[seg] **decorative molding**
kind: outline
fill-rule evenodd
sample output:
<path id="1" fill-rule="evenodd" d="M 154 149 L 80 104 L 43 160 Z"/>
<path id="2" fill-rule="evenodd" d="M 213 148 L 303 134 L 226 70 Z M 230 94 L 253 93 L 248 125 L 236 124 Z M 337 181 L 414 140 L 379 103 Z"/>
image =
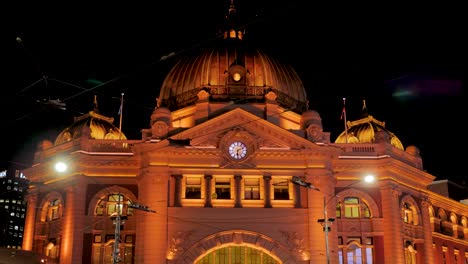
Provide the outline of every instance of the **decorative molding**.
<path id="1" fill-rule="evenodd" d="M 291 253 L 295 254 L 298 259 L 309 259 L 310 257 L 310 252 L 307 250 L 306 243 L 305 239 L 296 232 L 295 232 L 280 230 L 280 232 L 285 240 L 286 241 L 285 243 L 287 247 Z"/>
<path id="2" fill-rule="evenodd" d="M 185 251 L 191 242 L 190 243 L 190 238 L 193 234 L 195 232 L 191 230 L 189 231 L 181 231 L 177 232 L 171 237 L 168 248 L 167 258 L 170 259 L 174 259 L 176 258 Z"/>

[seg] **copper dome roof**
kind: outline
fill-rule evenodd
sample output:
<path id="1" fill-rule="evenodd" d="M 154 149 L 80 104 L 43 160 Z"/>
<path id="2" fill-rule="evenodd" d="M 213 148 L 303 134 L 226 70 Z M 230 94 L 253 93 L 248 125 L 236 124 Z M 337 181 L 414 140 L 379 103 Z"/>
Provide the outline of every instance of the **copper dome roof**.
<path id="1" fill-rule="evenodd" d="M 264 95 L 269 91 L 275 92 L 278 97 L 277 102 L 284 107 L 302 112 L 306 110 L 306 93 L 302 81 L 292 67 L 281 63 L 258 50 L 250 52 L 240 52 L 237 48 L 227 47 L 218 47 L 203 51 L 197 55 L 180 60 L 172 69 L 166 77 L 161 87 L 158 101 L 161 106 L 166 106 L 172 111 L 191 105 L 198 100 L 197 93 L 201 90 L 205 90 L 210 93 L 212 100 L 263 100 Z M 237 69 L 241 71 L 243 80 L 238 83 L 230 83 L 231 73 Z"/>
<path id="2" fill-rule="evenodd" d="M 128 138 L 121 132 L 119 128 L 113 125 L 114 118 L 107 117 L 100 114 L 97 108 L 97 102 L 95 97 L 94 105 L 95 107 L 93 111 L 89 111 L 89 113 L 74 118 L 74 122 L 60 133 L 55 140 L 54 144 L 57 145 L 79 138 L 86 135 L 84 134 L 89 132 L 89 138 L 94 139 L 120 139 L 124 140 Z"/>
<path id="3" fill-rule="evenodd" d="M 179 60 L 166 77 L 160 89 L 160 94 L 158 100 L 158 106 L 164 106 L 172 111 L 192 105 L 198 100 L 197 94 L 202 90 L 209 93 L 209 100 L 216 101 L 227 101 L 247 103 L 252 102 L 261 102 L 265 100 L 264 96 L 271 91 L 276 93 L 276 103 L 286 108 L 301 113 L 306 110 L 307 101 L 306 94 L 302 81 L 292 67 L 268 56 L 264 52 L 257 49 L 254 43 L 248 43 L 244 38 L 245 32 L 239 22 L 234 5 L 231 1 L 225 27 L 221 31 L 223 38 L 216 41 L 214 45 L 194 52 L 188 56 Z"/>
<path id="4" fill-rule="evenodd" d="M 390 144 L 399 149 L 404 150 L 403 145 L 396 135 L 391 132 L 385 128 L 385 122 L 381 122 L 370 115 L 365 115 L 364 117 L 358 120 L 354 121 L 348 121 L 346 125 L 347 129 L 340 134 L 335 141 L 335 143 L 376 143 L 379 139 L 379 133 L 385 136 L 384 140 L 388 140 Z"/>

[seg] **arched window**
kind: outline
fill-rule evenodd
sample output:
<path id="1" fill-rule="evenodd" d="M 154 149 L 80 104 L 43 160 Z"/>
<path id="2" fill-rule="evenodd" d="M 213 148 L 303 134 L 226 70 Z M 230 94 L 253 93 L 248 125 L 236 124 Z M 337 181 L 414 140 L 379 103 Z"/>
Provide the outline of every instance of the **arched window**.
<path id="1" fill-rule="evenodd" d="M 118 213 L 121 215 L 133 215 L 133 208 L 127 206 L 131 201 L 123 195 L 116 193 L 112 193 L 114 194 L 109 194 L 101 198 L 97 203 L 95 211 L 95 215 L 100 216 L 110 216 L 114 213 Z"/>
<path id="2" fill-rule="evenodd" d="M 407 241 L 405 245 L 405 264 L 416 264 L 416 253 L 417 253 L 415 249 L 412 244 L 408 241 Z"/>
<path id="3" fill-rule="evenodd" d="M 408 203 L 404 203 L 403 208 L 403 220 L 405 223 L 409 223 L 412 224 L 413 222 L 413 211 L 411 209 L 410 205 Z"/>
<path id="4" fill-rule="evenodd" d="M 364 264 L 362 263 L 370 264 L 374 263 L 373 243 L 373 239 L 371 237 L 365 238 L 365 244 L 361 244 L 361 238 L 356 237 L 348 237 L 346 245 L 340 247 L 338 252 L 339 262 L 341 264 L 346 264 L 350 263 L 355 264 Z"/>
<path id="5" fill-rule="evenodd" d="M 340 218 L 342 214 L 342 210 L 344 210 L 344 216 L 347 218 L 369 218 L 371 217 L 371 213 L 368 205 L 359 198 L 357 197 L 345 197 L 343 201 L 343 206 L 340 201 L 336 208 L 337 218 Z M 343 207 L 344 204 L 344 209 Z"/>
<path id="6" fill-rule="evenodd" d="M 59 212 L 61 204 L 61 201 L 58 199 L 56 199 L 49 202 L 47 209 L 46 221 L 50 221 L 58 219 L 60 216 Z"/>
<path id="7" fill-rule="evenodd" d="M 417 205 L 416 201 L 409 195 L 408 195 L 404 197 L 403 198 L 400 205 L 401 209 L 401 218 L 404 223 L 412 225 L 419 225 L 420 212 Z M 431 211 L 430 209 L 429 207 L 429 211 Z"/>

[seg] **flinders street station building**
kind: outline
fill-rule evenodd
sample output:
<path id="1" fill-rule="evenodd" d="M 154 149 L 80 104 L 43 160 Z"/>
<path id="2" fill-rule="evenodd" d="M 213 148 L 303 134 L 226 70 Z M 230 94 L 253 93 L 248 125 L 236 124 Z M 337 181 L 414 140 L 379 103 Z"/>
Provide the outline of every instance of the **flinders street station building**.
<path id="1" fill-rule="evenodd" d="M 43 141 L 37 148 L 32 166 L 22 171 L 31 183 L 26 196 L 27 205 L 22 248 L 48 256 L 49 263 L 72 264 L 92 263 L 161 264 L 310 264 L 314 263 L 401 264 L 468 264 L 468 205 L 462 199 L 453 199 L 443 192 L 451 186 L 448 181 L 435 181 L 436 177 L 424 171 L 423 162 L 417 146 L 404 146 L 397 136 L 398 131 L 389 131 L 383 122 L 364 107 L 361 118 L 347 120 L 346 127 L 336 139 L 331 139 L 330 132 L 324 131 L 320 113 L 310 108 L 303 83 L 294 69 L 251 45 L 244 45 L 244 32 L 236 22 L 236 7 L 231 4 L 221 39 L 210 45 L 204 46 L 177 59 L 162 83 L 147 127 L 141 127 L 141 139 L 129 139 L 112 118 L 99 111 L 98 104 L 86 114 L 79 116 L 52 141 Z M 59 161 L 68 168 L 61 172 L 54 170 Z M 370 176 L 374 177 L 372 184 L 363 180 Z"/>

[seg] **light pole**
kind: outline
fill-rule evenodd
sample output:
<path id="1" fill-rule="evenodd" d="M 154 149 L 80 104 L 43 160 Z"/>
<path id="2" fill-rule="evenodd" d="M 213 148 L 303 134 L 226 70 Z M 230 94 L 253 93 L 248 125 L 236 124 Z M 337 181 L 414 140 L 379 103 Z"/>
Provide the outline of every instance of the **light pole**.
<path id="1" fill-rule="evenodd" d="M 328 218 L 327 215 L 327 204 L 326 199 L 324 194 L 323 201 L 323 209 L 324 207 L 323 214 L 323 219 L 319 219 L 316 221 L 322 225 L 323 225 L 323 229 L 325 233 L 325 238 L 326 254 L 327 264 L 331 263 L 330 262 L 330 258 L 329 241 L 329 234 L 330 228 L 329 223 L 335 222 L 333 221 L 336 219 L 332 218 Z"/>
<path id="2" fill-rule="evenodd" d="M 328 205 L 325 193 L 321 193 L 323 194 L 323 219 L 319 219 L 316 221 L 323 226 L 323 230 L 325 234 L 325 240 L 326 260 L 326 264 L 330 264 L 330 256 L 329 241 L 330 223 L 332 223 L 336 220 L 333 218 L 328 218 L 327 209 Z M 316 187 L 311 183 L 304 181 L 298 176 L 293 176 L 291 180 L 292 183 L 299 185 L 306 188 L 315 190 L 320 192 L 320 189 Z M 366 183 L 371 183 L 375 181 L 375 177 L 372 175 L 368 175 L 363 178 Z M 360 181 L 352 183 L 347 186 L 348 188 L 355 184 L 359 183 Z M 329 201 L 337 196 L 338 195 L 334 195 Z"/>
<path id="3" fill-rule="evenodd" d="M 117 205 L 117 212 L 111 215 L 111 219 L 112 219 L 115 225 L 114 241 L 113 252 L 113 262 L 111 263 L 115 264 L 121 262 L 119 245 L 120 235 L 120 231 L 121 225 L 123 225 L 127 219 L 127 216 L 121 216 L 120 209 L 120 196 L 119 194 Z"/>

